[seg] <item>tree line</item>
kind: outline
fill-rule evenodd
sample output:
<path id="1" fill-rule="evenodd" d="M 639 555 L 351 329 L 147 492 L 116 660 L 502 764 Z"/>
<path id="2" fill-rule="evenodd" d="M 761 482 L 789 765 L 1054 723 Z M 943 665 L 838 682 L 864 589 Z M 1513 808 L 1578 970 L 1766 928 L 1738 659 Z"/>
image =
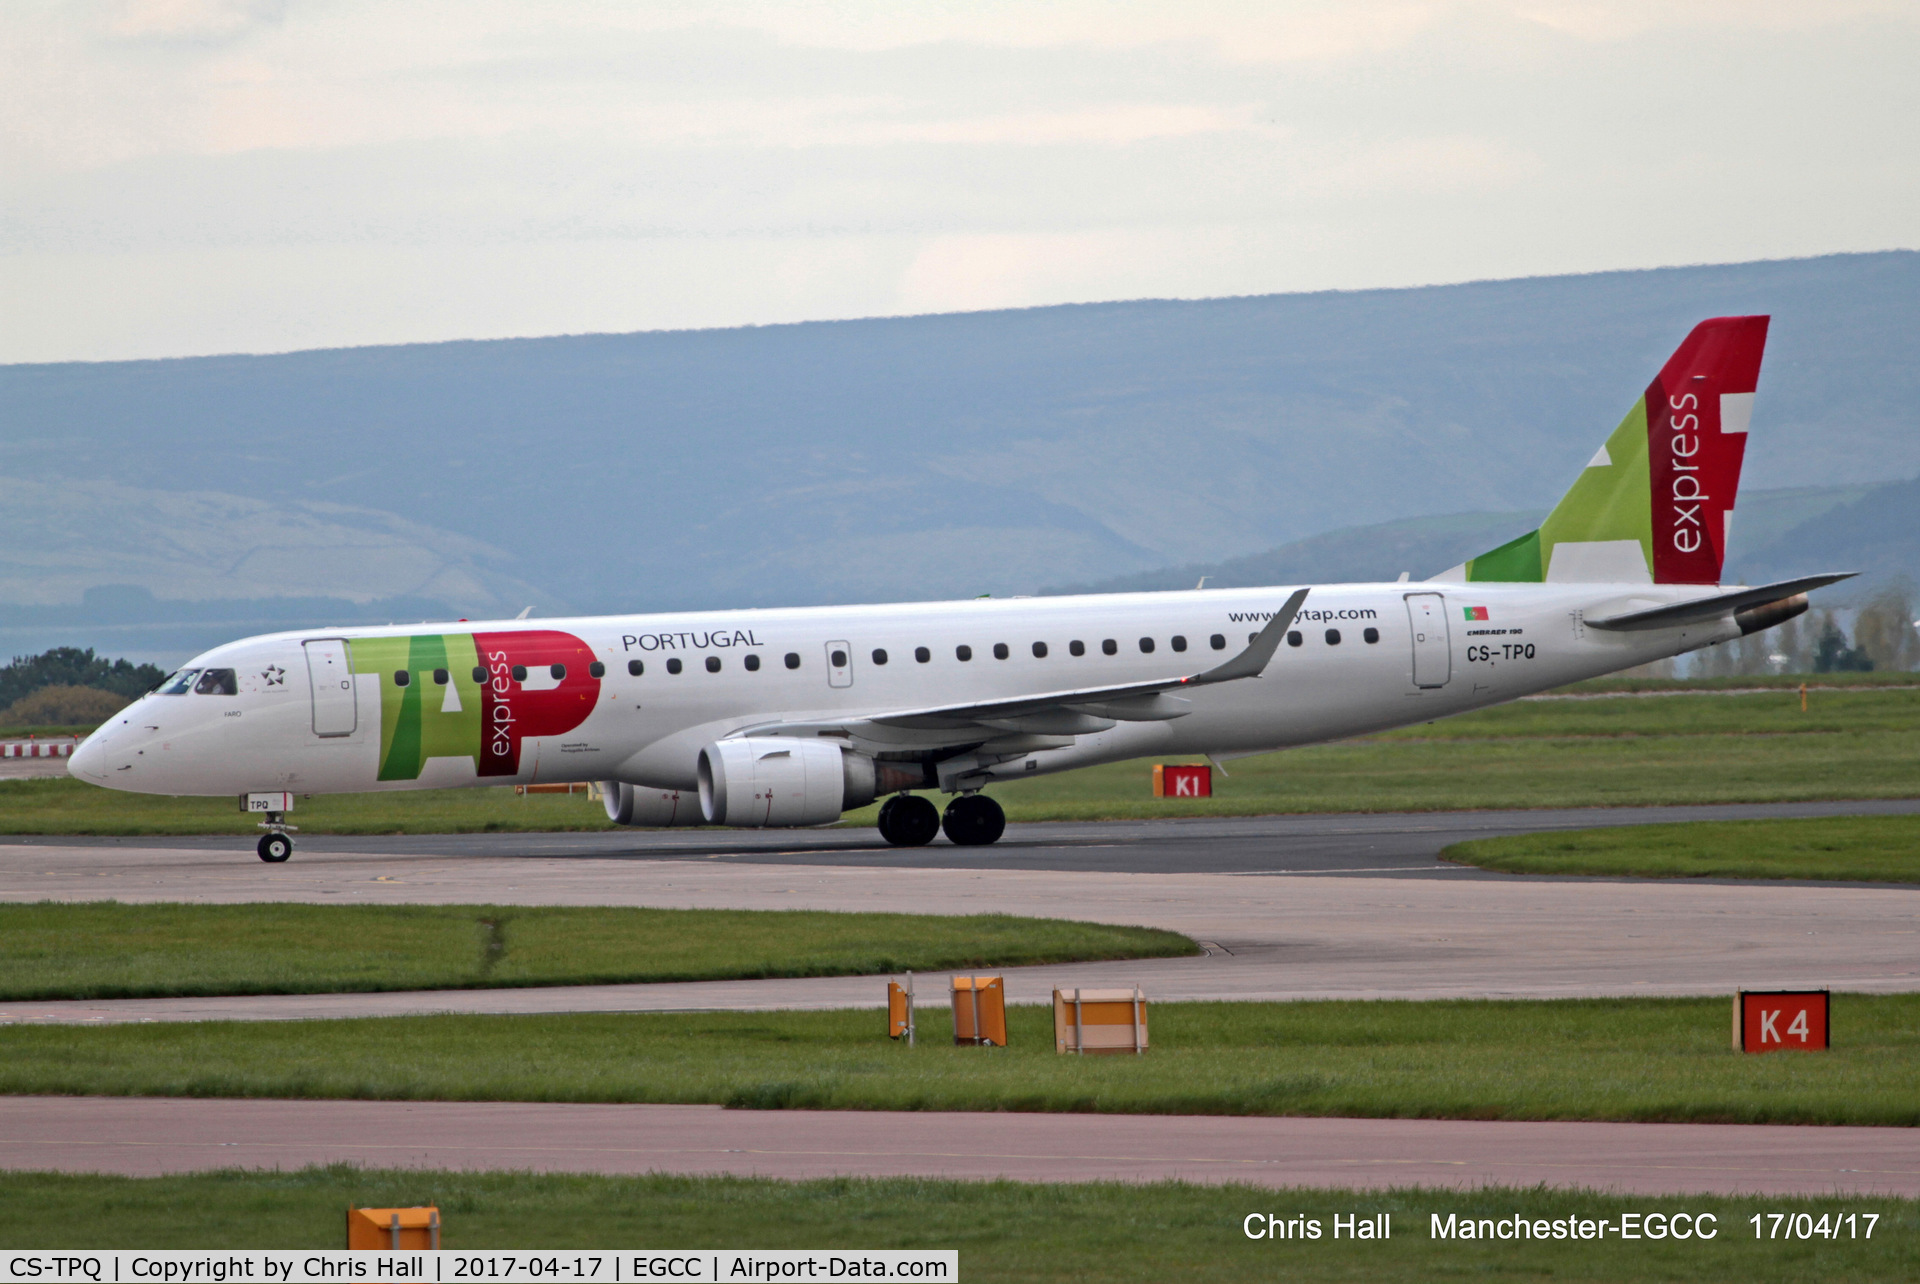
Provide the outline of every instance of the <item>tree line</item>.
<path id="1" fill-rule="evenodd" d="M 88 648 L 60 647 L 32 656 L 15 656 L 10 664 L 0 670 L 0 717 L 11 723 L 88 723 L 100 720 L 119 707 L 158 685 L 166 672 L 153 664 L 134 664 L 123 658 L 108 660 Z"/>

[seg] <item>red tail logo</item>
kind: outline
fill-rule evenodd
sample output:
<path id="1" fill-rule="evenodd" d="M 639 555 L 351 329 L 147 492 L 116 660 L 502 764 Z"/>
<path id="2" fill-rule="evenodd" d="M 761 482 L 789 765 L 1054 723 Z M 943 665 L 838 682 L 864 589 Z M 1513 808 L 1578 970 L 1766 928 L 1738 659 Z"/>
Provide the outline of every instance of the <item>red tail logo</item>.
<path id="1" fill-rule="evenodd" d="M 1768 316 L 1714 318 L 1696 326 L 1646 391 L 1654 580 L 1659 583 L 1718 584 L 1743 461 L 1746 433 L 1770 320 Z"/>

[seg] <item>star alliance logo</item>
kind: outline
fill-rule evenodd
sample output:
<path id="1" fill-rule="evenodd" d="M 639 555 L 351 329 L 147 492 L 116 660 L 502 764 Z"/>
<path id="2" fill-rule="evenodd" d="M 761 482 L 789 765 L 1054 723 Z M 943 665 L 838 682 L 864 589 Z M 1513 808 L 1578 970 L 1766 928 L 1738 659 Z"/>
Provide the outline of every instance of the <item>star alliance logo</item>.
<path id="1" fill-rule="evenodd" d="M 267 669 L 263 671 L 261 675 L 268 686 L 279 685 L 284 685 L 284 678 L 285 670 L 277 665 L 269 665 Z"/>

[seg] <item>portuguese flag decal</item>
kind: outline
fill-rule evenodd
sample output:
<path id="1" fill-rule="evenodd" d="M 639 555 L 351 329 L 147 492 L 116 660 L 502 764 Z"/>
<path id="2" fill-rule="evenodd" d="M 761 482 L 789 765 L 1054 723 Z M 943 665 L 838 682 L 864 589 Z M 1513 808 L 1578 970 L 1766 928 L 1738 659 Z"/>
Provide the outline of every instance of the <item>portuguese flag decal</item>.
<path id="1" fill-rule="evenodd" d="M 1480 606 L 1463 607 L 1465 621 L 1485 621 L 1489 619 L 1488 607 Z"/>

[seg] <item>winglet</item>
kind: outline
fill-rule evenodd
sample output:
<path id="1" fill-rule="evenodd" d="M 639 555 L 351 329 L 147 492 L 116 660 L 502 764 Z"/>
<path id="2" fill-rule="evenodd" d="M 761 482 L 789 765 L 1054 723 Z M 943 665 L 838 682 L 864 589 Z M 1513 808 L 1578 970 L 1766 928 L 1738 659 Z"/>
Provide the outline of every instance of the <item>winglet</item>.
<path id="1" fill-rule="evenodd" d="M 1243 678 L 1260 676 L 1271 660 L 1282 638 L 1291 626 L 1310 590 L 1303 588 L 1294 592 L 1244 650 L 1232 659 L 1210 670 L 1187 679 L 1187 685 L 1211 684 Z"/>

